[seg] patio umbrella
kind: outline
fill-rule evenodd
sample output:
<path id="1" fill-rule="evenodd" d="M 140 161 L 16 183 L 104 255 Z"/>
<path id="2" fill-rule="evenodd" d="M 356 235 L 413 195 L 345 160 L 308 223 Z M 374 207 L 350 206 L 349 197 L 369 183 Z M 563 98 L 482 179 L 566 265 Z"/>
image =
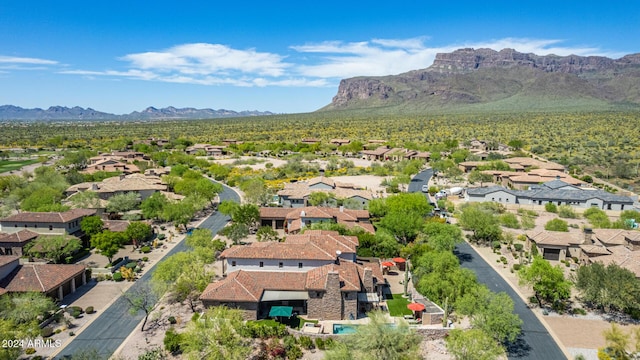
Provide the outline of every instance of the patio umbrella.
<path id="1" fill-rule="evenodd" d="M 380 264 L 384 267 L 390 267 L 395 266 L 395 263 L 394 262 L 386 261 L 384 262 L 383 262 Z"/>
<path id="2" fill-rule="evenodd" d="M 405 259 L 400 257 L 395 257 L 397 258 L 393 258 L 393 262 L 398 263 L 405 263 L 406 261 Z"/>
<path id="3" fill-rule="evenodd" d="M 408 309 L 413 311 L 416 312 L 420 312 L 426 309 L 425 305 L 418 303 L 411 303 L 407 305 L 407 307 Z"/>

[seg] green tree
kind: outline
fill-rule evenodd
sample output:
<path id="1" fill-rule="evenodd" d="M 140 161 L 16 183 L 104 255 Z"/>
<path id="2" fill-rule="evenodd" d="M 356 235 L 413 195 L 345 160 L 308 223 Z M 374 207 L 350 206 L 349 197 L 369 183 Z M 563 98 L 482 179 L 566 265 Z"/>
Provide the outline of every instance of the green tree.
<path id="1" fill-rule="evenodd" d="M 209 308 L 202 317 L 200 321 L 189 322 L 187 329 L 183 334 L 181 347 L 188 359 L 209 360 L 242 360 L 247 359 L 252 351 L 251 339 L 246 339 L 242 334 L 244 323 L 241 313 L 237 310 L 229 309 L 223 306 Z"/>
<path id="2" fill-rule="evenodd" d="M 402 322 L 397 327 L 391 327 L 387 322 L 385 315 L 380 312 L 372 312 L 368 314 L 370 322 L 358 327 L 355 334 L 344 336 L 343 339 L 337 342 L 334 347 L 327 351 L 325 358 L 327 360 L 333 360 L 352 359 L 357 360 L 374 359 L 397 360 L 417 360 L 422 358 L 419 351 L 419 347 L 421 340 L 421 336 L 414 332 L 406 323 Z"/>
<path id="3" fill-rule="evenodd" d="M 592 227 L 597 228 L 610 228 L 612 225 L 610 220 L 608 216 L 604 211 L 600 209 L 595 207 L 590 208 L 585 210 L 583 216 L 588 220 Z"/>
<path id="4" fill-rule="evenodd" d="M 98 233 L 103 231 L 104 226 L 104 222 L 102 220 L 99 216 L 93 215 L 95 216 L 90 216 L 84 217 L 81 221 L 80 226 L 82 230 L 86 235 L 90 237 Z"/>
<path id="5" fill-rule="evenodd" d="M 100 233 L 93 235 L 90 240 L 91 244 L 97 251 L 108 259 L 109 263 L 111 263 L 115 254 L 121 249 L 126 240 L 122 233 L 114 232 L 107 230 Z"/>
<path id="6" fill-rule="evenodd" d="M 630 335 L 626 333 L 618 326 L 613 322 L 610 329 L 603 331 L 606 343 L 606 351 L 609 359 L 622 360 L 631 360 L 632 356 L 628 350 L 630 343 Z M 633 358 L 635 359 L 635 355 Z"/>
<path id="7" fill-rule="evenodd" d="M 132 210 L 136 209 L 140 201 L 139 195 L 133 191 L 129 193 L 119 194 L 112 196 L 109 200 L 106 208 L 107 212 L 114 213 L 123 213 Z"/>
<path id="8" fill-rule="evenodd" d="M 557 207 L 554 203 L 550 202 L 549 202 L 545 204 L 545 210 L 548 212 L 553 213 L 557 213 Z"/>
<path id="9" fill-rule="evenodd" d="M 68 199 L 71 203 L 73 208 L 92 208 L 96 209 L 101 207 L 100 200 L 97 192 L 91 191 L 84 191 L 75 194 Z"/>
<path id="10" fill-rule="evenodd" d="M 140 205 L 140 208 L 142 211 L 143 216 L 147 219 L 159 219 L 163 212 L 165 206 L 168 202 L 166 196 L 159 192 L 155 192 L 150 196 L 142 201 Z"/>
<path id="11" fill-rule="evenodd" d="M 493 181 L 493 176 L 490 174 L 488 174 L 478 170 L 474 170 L 469 173 L 468 178 L 468 180 L 471 184 L 480 183 L 481 188 L 483 185 L 483 183 L 488 183 Z"/>
<path id="12" fill-rule="evenodd" d="M 528 285 L 532 287 L 539 305 L 542 306 L 542 300 L 546 301 L 550 303 L 555 307 L 566 300 L 570 297 L 571 282 L 565 279 L 563 269 L 559 266 L 553 266 L 546 260 L 539 256 L 535 256 L 531 265 L 521 268 L 518 273 L 519 283 Z"/>
<path id="13" fill-rule="evenodd" d="M 505 356 L 505 350 L 497 341 L 480 329 L 472 329 L 466 330 L 454 329 L 449 332 L 449 335 L 446 339 L 446 347 L 450 354 L 457 360 L 494 360 Z"/>
<path id="14" fill-rule="evenodd" d="M 469 230 L 473 232 L 472 239 L 475 241 L 487 244 L 500 239 L 501 233 L 497 218 L 491 213 L 474 204 L 475 205 L 463 207 L 459 220 L 460 226 L 465 230 Z"/>
<path id="15" fill-rule="evenodd" d="M 24 293 L 18 293 L 2 296 L 0 296 L 0 318 L 12 321 L 17 324 L 29 324 L 36 321 L 40 318 L 44 317 L 47 313 L 58 308 L 51 298 L 39 292 L 26 292 Z"/>
<path id="16" fill-rule="evenodd" d="M 46 212 L 61 212 L 69 209 L 69 207 L 61 205 L 60 202 L 64 195 L 60 191 L 48 186 L 43 186 L 23 199 L 21 203 L 21 208 L 23 211 Z"/>
<path id="17" fill-rule="evenodd" d="M 314 191 L 316 192 L 312 192 L 309 196 L 309 200 L 308 201 L 310 206 L 327 206 L 329 202 L 332 197 L 326 192 L 318 191 Z"/>
<path id="18" fill-rule="evenodd" d="M 192 248 L 203 247 L 211 247 L 213 237 L 210 229 L 198 228 L 199 229 L 194 229 L 192 233 L 187 236 L 185 240 L 186 245 Z"/>
<path id="19" fill-rule="evenodd" d="M 271 194 L 265 183 L 264 179 L 255 177 L 247 180 L 240 183 L 239 187 L 244 193 L 246 198 L 250 203 L 260 205 L 266 205 L 271 199 Z"/>
<path id="20" fill-rule="evenodd" d="M 640 285 L 634 273 L 615 264 L 610 264 L 605 267 L 601 262 L 596 262 L 591 264 L 579 267 L 575 275 L 574 280 L 576 288 L 580 293 L 582 300 L 588 304 L 606 312 L 615 311 L 623 311 L 629 309 L 640 309 Z"/>
<path id="21" fill-rule="evenodd" d="M 144 314 L 144 319 L 141 328 L 141 332 L 145 332 L 145 326 L 148 320 L 150 314 L 154 311 L 157 306 L 159 299 L 162 295 L 158 289 L 153 287 L 145 282 L 138 283 L 133 286 L 127 291 L 122 294 L 122 297 L 127 304 L 130 315 L 134 316 L 142 311 Z"/>
<path id="22" fill-rule="evenodd" d="M 124 233 L 124 235 L 128 241 L 131 241 L 135 248 L 142 242 L 149 238 L 152 234 L 152 230 L 151 226 L 145 223 L 141 222 L 131 222 L 127 227 Z"/>
<path id="23" fill-rule="evenodd" d="M 472 327 L 481 330 L 500 343 L 515 341 L 521 331 L 522 320 L 513 312 L 514 308 L 514 304 L 512 299 L 507 294 L 503 292 L 497 294 L 492 292 L 484 285 L 473 287 L 473 291 L 467 293 L 455 303 L 458 312 L 470 317 Z"/>
<path id="24" fill-rule="evenodd" d="M 55 235 L 53 236 L 40 236 L 29 245 L 31 245 L 27 251 L 28 255 L 33 256 L 40 256 L 57 264 L 65 263 L 68 257 L 70 257 L 75 253 L 82 248 L 81 240 L 73 236 L 63 235 Z"/>
<path id="25" fill-rule="evenodd" d="M 433 222 L 427 222 L 423 227 L 423 232 L 426 236 L 429 244 L 435 251 L 453 251 L 456 245 L 464 241 L 462 233 L 459 227 L 445 223 Z"/>
<path id="26" fill-rule="evenodd" d="M 180 202 L 170 202 L 166 204 L 163 208 L 161 216 L 162 219 L 169 222 L 173 222 L 177 226 L 182 225 L 186 229 L 187 225 L 191 220 L 195 214 L 194 205 L 184 200 Z"/>
<path id="27" fill-rule="evenodd" d="M 545 230 L 550 231 L 564 232 L 568 232 L 568 224 L 566 221 L 559 219 L 555 219 L 549 220 L 545 225 Z"/>
<path id="28" fill-rule="evenodd" d="M 424 224 L 424 219 L 432 209 L 428 203 L 424 195 L 417 193 L 404 193 L 386 197 L 384 204 L 386 210 L 381 212 L 385 216 L 379 221 L 379 226 L 384 228 L 394 235 L 397 240 L 404 244 L 414 240 Z"/>
<path id="29" fill-rule="evenodd" d="M 279 241 L 280 239 L 276 230 L 275 230 L 270 226 L 261 226 L 258 230 L 256 234 L 256 237 L 258 241 Z"/>
<path id="30" fill-rule="evenodd" d="M 249 229 L 246 224 L 240 223 L 234 223 L 228 226 L 227 226 L 220 230 L 219 234 L 227 237 L 232 240 L 234 244 L 239 244 L 240 240 L 246 238 L 249 234 Z"/>

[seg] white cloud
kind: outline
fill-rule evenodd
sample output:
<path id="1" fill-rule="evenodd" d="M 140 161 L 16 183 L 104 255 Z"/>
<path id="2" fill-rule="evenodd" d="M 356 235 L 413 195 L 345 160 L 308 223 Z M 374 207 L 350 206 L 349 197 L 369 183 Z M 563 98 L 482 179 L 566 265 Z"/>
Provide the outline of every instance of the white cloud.
<path id="1" fill-rule="evenodd" d="M 358 76 L 379 76 L 395 74 L 425 68 L 431 65 L 437 53 L 450 52 L 460 48 L 490 48 L 496 50 L 511 48 L 524 53 L 567 55 L 600 55 L 614 57 L 619 54 L 607 53 L 598 48 L 586 46 L 580 47 L 563 46 L 563 40 L 549 39 L 507 38 L 480 42 L 471 42 L 438 46 L 428 46 L 429 37 L 417 37 L 405 39 L 373 39 L 369 41 L 352 42 L 330 41 L 297 45 L 289 47 L 299 56 L 288 56 L 251 49 L 236 49 L 220 44 L 198 43 L 182 44 L 163 50 L 128 54 L 118 59 L 126 63 L 125 70 L 88 71 L 84 70 L 68 70 L 61 73 L 94 77 L 101 76 L 142 80 L 205 85 L 227 85 L 243 87 L 265 87 L 270 86 L 293 87 L 318 87 L 335 86 L 340 79 Z"/>
<path id="2" fill-rule="evenodd" d="M 34 58 L 24 57 L 18 57 L 4 56 L 0 55 L 0 63 L 7 64 L 17 64 L 40 65 L 54 65 L 59 62 L 51 60 Z"/>

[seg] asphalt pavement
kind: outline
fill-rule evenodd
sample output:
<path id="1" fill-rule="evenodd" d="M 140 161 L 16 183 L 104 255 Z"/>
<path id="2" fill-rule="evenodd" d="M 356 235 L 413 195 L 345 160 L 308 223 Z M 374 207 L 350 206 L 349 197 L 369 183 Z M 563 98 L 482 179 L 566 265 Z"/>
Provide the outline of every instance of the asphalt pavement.
<path id="1" fill-rule="evenodd" d="M 101 313 L 98 318 L 94 321 L 78 335 L 53 358 L 56 359 L 65 359 L 79 351 L 93 348 L 104 358 L 110 357 L 138 325 L 144 317 L 144 312 L 140 311 L 133 317 L 129 312 L 129 306 L 121 296 Z M 198 227 L 211 229 L 214 235 L 230 220 L 228 216 L 216 212 L 201 223 Z M 158 262 L 132 285 L 127 292 L 135 291 L 143 286 L 150 280 Z M 238 194 L 230 188 L 223 185 L 223 191 L 219 196 L 221 201 L 227 200 L 240 201 Z M 188 251 L 186 246 L 183 240 L 167 253 L 166 258 L 178 252 Z"/>
<path id="2" fill-rule="evenodd" d="M 455 252 L 461 263 L 461 267 L 469 269 L 476 273 L 478 281 L 486 285 L 492 292 L 504 292 L 511 297 L 514 303 L 514 311 L 520 318 L 523 322 L 522 329 L 522 333 L 516 341 L 507 348 L 507 354 L 509 359 L 529 360 L 547 360 L 566 359 L 565 355 L 556 342 L 533 312 L 522 299 L 513 289 L 467 242 L 458 245 Z"/>
<path id="3" fill-rule="evenodd" d="M 506 292 L 514 302 L 514 312 L 523 320 L 522 333 L 516 341 L 507 348 L 508 359 L 529 360 L 555 360 L 566 359 L 566 356 L 544 326 L 522 299 L 504 279 L 466 242 L 457 246 L 455 253 L 460 260 L 462 267 L 470 269 L 476 273 L 478 281 L 484 284 L 493 292 Z M 433 169 L 427 169 L 413 177 L 408 188 L 408 192 L 421 192 L 422 185 L 427 184 L 433 175 Z"/>

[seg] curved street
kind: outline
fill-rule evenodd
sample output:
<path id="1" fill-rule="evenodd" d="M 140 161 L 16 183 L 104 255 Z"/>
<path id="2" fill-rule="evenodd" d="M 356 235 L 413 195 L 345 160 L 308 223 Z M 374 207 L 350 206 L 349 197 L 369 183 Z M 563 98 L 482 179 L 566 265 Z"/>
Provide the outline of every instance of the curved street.
<path id="1" fill-rule="evenodd" d="M 69 357 L 78 351 L 92 348 L 105 358 L 111 356 L 137 326 L 144 317 L 142 310 L 135 316 L 130 315 L 127 302 L 121 296 L 101 313 L 98 318 L 94 321 L 80 333 L 56 355 L 53 359 L 63 359 Z M 214 235 L 230 220 L 228 216 L 215 212 L 201 223 L 198 227 L 210 229 Z M 223 184 L 223 192 L 219 194 L 220 201 L 229 200 L 240 202 L 240 198 L 236 192 Z M 158 262 L 148 271 L 135 282 L 127 292 L 134 291 L 150 279 Z M 183 240 L 166 254 L 165 258 L 179 252 L 188 251 Z"/>
<path id="2" fill-rule="evenodd" d="M 566 359 L 565 355 L 548 331 L 523 300 L 503 278 L 466 242 L 457 246 L 455 252 L 460 261 L 462 266 L 475 272 L 479 282 L 485 284 L 492 292 L 506 292 L 514 302 L 514 311 L 523 320 L 522 333 L 516 342 L 507 348 L 509 359 L 535 360 Z M 422 185 L 428 184 L 433 173 L 433 169 L 427 169 L 416 175 L 412 180 L 408 188 L 410 192 L 420 192 Z"/>

